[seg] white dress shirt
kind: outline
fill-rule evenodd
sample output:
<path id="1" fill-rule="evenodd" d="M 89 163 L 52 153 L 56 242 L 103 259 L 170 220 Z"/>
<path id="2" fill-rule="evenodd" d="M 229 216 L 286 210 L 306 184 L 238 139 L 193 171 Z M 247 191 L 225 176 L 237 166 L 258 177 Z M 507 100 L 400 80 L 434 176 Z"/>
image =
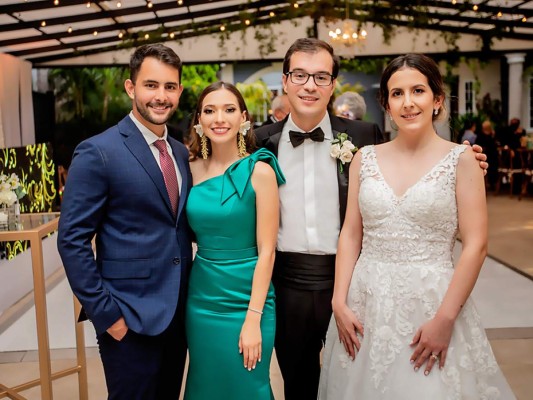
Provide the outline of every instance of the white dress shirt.
<path id="1" fill-rule="evenodd" d="M 181 174 L 179 170 L 170 145 L 167 140 L 168 135 L 168 131 L 166 125 L 163 137 L 158 136 L 137 120 L 132 111 L 129 116 L 140 131 L 142 135 L 146 141 L 160 169 L 161 167 L 159 154 L 160 154 L 159 150 L 155 147 L 154 142 L 158 140 L 163 139 L 164 140 L 169 154 L 173 162 L 176 172 L 177 177 L 179 194 L 181 194 L 182 178 Z"/>
<path id="2" fill-rule="evenodd" d="M 278 160 L 286 178 L 286 184 L 279 187 L 281 218 L 277 246 L 279 251 L 312 254 L 335 254 L 340 230 L 339 197 L 337 173 L 337 162 L 330 154 L 331 142 L 333 138 L 331 123 L 328 112 L 317 126 L 323 130 L 325 137 L 324 142 L 317 142 L 307 139 L 298 147 L 294 148 L 289 139 L 289 130 L 304 131 L 295 125 L 290 114 L 282 132 L 278 149 Z"/>

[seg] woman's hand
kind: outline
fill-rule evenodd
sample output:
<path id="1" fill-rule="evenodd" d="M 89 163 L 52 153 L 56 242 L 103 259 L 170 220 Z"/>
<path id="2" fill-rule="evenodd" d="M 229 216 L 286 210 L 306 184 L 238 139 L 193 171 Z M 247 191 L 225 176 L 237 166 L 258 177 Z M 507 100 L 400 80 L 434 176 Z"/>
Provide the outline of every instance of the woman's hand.
<path id="1" fill-rule="evenodd" d="M 360 342 L 357 336 L 357 331 L 363 336 L 363 327 L 354 314 L 344 302 L 342 305 L 332 307 L 334 314 L 339 335 L 339 339 L 343 344 L 347 352 L 352 360 L 355 359 L 355 353 L 354 346 L 358 351 L 360 348 Z"/>
<path id="2" fill-rule="evenodd" d="M 421 326 L 416 333 L 410 345 L 416 348 L 411 357 L 411 363 L 414 363 L 414 368 L 416 372 L 423 364 L 427 362 L 424 374 L 428 376 L 437 360 L 440 369 L 444 368 L 448 347 L 450 342 L 453 329 L 453 321 L 436 316 Z"/>
<path id="3" fill-rule="evenodd" d="M 257 362 L 261 362 L 262 344 L 262 339 L 260 325 L 260 316 L 251 315 L 249 310 L 248 314 L 242 327 L 239 339 L 239 353 L 243 354 L 244 367 L 250 371 L 256 367 Z"/>
<path id="4" fill-rule="evenodd" d="M 474 144 L 473 146 L 472 144 L 472 149 L 475 153 L 475 157 L 476 159 L 479 163 L 479 167 L 483 169 L 483 174 L 486 175 L 488 170 L 487 155 L 483 153 L 483 150 L 481 146 Z M 464 140 L 463 144 L 470 145 L 469 141 Z"/>

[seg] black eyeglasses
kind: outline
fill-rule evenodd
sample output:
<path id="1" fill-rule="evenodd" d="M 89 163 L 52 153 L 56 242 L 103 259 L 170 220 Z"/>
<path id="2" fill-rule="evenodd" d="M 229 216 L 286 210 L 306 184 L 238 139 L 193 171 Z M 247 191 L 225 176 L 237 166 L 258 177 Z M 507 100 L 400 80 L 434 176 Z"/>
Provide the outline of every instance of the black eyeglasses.
<path id="1" fill-rule="evenodd" d="M 313 77 L 314 82 L 316 86 L 327 86 L 331 85 L 334 78 L 333 75 L 326 73 L 322 73 L 312 74 L 301 71 L 290 71 L 284 74 L 290 76 L 291 83 L 298 85 L 303 85 L 307 83 L 310 77 Z"/>

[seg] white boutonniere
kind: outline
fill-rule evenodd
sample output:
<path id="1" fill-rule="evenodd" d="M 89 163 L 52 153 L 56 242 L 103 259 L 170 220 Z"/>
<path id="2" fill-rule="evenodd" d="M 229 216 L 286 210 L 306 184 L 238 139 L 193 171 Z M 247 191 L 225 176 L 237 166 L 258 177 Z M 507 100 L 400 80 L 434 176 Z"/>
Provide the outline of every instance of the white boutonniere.
<path id="1" fill-rule="evenodd" d="M 339 167 L 340 172 L 342 173 L 344 164 L 350 163 L 353 158 L 355 152 L 359 149 L 348 139 L 348 135 L 345 133 L 339 133 L 336 138 L 332 142 L 330 154 L 333 158 L 340 160 Z"/>

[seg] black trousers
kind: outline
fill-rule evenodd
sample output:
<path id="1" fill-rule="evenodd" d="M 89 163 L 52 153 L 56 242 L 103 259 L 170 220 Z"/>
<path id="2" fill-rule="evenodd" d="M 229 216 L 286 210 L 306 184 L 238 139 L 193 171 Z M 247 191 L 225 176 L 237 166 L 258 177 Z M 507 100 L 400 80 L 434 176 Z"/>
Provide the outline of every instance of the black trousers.
<path id="1" fill-rule="evenodd" d="M 275 349 L 277 358 L 284 381 L 285 400 L 316 400 L 317 396 L 320 373 L 320 357 L 332 312 L 331 303 L 333 288 L 335 255 L 322 256 L 294 253 L 278 252 L 276 256 L 276 262 L 274 270 L 274 283 L 276 295 L 276 326 Z"/>
<path id="2" fill-rule="evenodd" d="M 130 330 L 121 341 L 116 341 L 107 332 L 98 336 L 98 343 L 106 380 L 109 400 L 179 400 L 187 350 L 184 326 L 184 313 L 183 300 L 181 304 L 168 328 L 162 333 L 156 336 L 140 335 Z"/>

